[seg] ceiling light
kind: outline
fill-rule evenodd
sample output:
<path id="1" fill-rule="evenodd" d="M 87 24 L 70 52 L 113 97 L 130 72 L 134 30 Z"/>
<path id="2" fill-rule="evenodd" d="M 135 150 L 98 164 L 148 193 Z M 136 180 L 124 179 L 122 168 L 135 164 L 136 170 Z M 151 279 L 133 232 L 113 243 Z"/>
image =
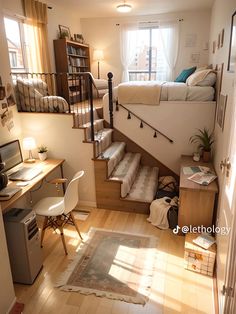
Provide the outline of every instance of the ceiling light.
<path id="1" fill-rule="evenodd" d="M 125 13 L 130 12 L 132 10 L 132 6 L 128 4 L 125 3 L 125 0 L 124 3 L 117 6 L 116 8 L 118 12 Z"/>

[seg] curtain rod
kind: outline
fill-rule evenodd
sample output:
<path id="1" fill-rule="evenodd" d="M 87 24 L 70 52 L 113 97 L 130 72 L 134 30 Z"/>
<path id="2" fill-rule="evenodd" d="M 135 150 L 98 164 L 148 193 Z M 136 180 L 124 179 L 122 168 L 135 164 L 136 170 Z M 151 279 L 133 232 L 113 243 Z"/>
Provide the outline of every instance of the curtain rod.
<path id="1" fill-rule="evenodd" d="M 177 21 L 174 19 L 172 20 L 165 20 L 151 21 L 140 21 L 142 22 L 137 21 L 137 23 L 142 24 L 149 24 L 163 22 L 168 22 Z M 177 19 L 178 22 L 182 22 L 185 20 L 182 18 Z M 116 23 L 116 26 L 120 26 L 120 23 Z"/>

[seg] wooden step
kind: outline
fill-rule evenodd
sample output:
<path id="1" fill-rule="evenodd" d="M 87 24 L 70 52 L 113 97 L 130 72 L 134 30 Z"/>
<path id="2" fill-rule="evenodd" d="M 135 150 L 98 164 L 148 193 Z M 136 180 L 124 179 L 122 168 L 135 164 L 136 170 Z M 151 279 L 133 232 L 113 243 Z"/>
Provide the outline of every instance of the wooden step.
<path id="1" fill-rule="evenodd" d="M 74 116 L 74 123 L 73 127 L 76 128 L 78 128 L 83 125 L 89 122 L 90 122 L 90 109 L 88 108 L 79 108 L 78 110 L 73 112 Z M 96 108 L 93 109 L 94 117 L 94 121 L 98 119 L 99 119 L 96 109 Z"/>
<path id="2" fill-rule="evenodd" d="M 107 165 L 107 177 L 109 177 L 114 169 L 123 157 L 125 153 L 125 143 L 123 142 L 114 142 L 103 152 L 102 156 L 100 155 L 98 159 L 100 160 L 102 159 L 106 159 L 108 160 Z"/>
<path id="3" fill-rule="evenodd" d="M 126 197 L 129 192 L 134 181 L 139 168 L 141 158 L 141 154 L 137 153 L 126 153 L 123 158 L 119 163 L 112 173 L 109 179 L 109 180 L 113 181 L 117 181 L 121 182 L 121 197 Z"/>
<path id="4" fill-rule="evenodd" d="M 94 139 L 95 142 L 94 147 L 94 157 L 96 158 L 100 155 L 111 145 L 112 141 L 112 137 L 113 129 L 109 129 L 103 128 L 105 129 L 100 130 L 95 134 Z M 91 141 L 91 139 L 87 140 L 90 141 Z"/>
<path id="5" fill-rule="evenodd" d="M 138 172 L 134 182 L 129 193 L 125 199 L 128 200 L 151 203 L 155 197 L 156 195 L 158 184 L 158 167 L 141 166 Z"/>
<path id="6" fill-rule="evenodd" d="M 91 139 L 91 123 L 89 122 L 87 123 L 82 125 L 78 128 L 82 128 L 85 129 L 85 141 L 87 141 Z M 104 119 L 98 119 L 94 121 L 94 130 L 95 134 L 104 128 L 104 124 L 103 126 Z"/>

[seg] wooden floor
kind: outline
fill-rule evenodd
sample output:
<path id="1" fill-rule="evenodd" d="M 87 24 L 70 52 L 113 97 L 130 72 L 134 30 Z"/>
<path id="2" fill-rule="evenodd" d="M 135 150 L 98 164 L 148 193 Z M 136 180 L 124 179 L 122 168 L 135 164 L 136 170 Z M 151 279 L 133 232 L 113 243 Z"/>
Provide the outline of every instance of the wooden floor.
<path id="1" fill-rule="evenodd" d="M 69 262 L 76 253 L 76 249 L 80 241 L 76 232 L 70 226 L 66 231 L 66 238 L 69 255 L 65 256 L 61 241 L 59 236 L 49 229 L 46 233 L 43 251 L 44 257 L 44 267 L 33 285 L 29 286 L 17 284 L 15 286 L 15 290 L 18 301 L 25 303 L 25 307 L 24 314 L 35 314 L 39 313 L 64 314 L 70 313 L 91 314 L 159 314 L 159 313 L 172 314 L 178 313 L 199 314 L 205 313 L 210 314 L 214 314 L 213 306 L 212 285 L 212 279 L 183 269 L 184 237 L 174 235 L 171 230 L 162 231 L 154 227 L 146 221 L 147 216 L 140 214 L 129 213 L 99 209 L 93 209 L 86 221 L 77 221 L 82 234 L 86 234 L 91 226 L 119 231 L 125 231 L 153 235 L 159 238 L 158 251 L 158 258 L 149 301 L 145 306 L 128 303 L 96 297 L 92 295 L 85 296 L 75 292 L 63 292 L 53 286 L 53 284 L 63 270 L 64 271 Z"/>

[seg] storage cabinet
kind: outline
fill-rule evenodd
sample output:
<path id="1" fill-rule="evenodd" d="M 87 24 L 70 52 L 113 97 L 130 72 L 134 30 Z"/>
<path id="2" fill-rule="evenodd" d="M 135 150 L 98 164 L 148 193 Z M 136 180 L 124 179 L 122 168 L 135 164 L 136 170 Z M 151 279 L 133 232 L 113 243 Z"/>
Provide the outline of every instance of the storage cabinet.
<path id="1" fill-rule="evenodd" d="M 57 89 L 58 95 L 66 99 L 69 104 L 73 104 L 85 100 L 87 97 L 87 90 L 86 81 L 82 78 L 75 74 L 81 72 L 90 72 L 90 71 L 89 45 L 79 43 L 65 39 L 58 39 L 54 41 L 54 47 L 55 59 L 57 75 Z"/>
<path id="2" fill-rule="evenodd" d="M 207 186 L 200 185 L 188 179 L 189 175 L 185 175 L 183 171 L 183 167 L 199 166 L 203 166 L 208 167 L 214 171 L 212 163 L 197 162 L 193 161 L 191 156 L 181 156 L 180 182 L 179 190 L 180 192 L 179 205 L 178 224 L 180 227 L 193 225 L 197 227 L 202 225 L 206 227 L 212 226 L 213 214 L 215 201 L 215 197 L 218 192 L 217 182 L 216 180 L 211 183 Z"/>

